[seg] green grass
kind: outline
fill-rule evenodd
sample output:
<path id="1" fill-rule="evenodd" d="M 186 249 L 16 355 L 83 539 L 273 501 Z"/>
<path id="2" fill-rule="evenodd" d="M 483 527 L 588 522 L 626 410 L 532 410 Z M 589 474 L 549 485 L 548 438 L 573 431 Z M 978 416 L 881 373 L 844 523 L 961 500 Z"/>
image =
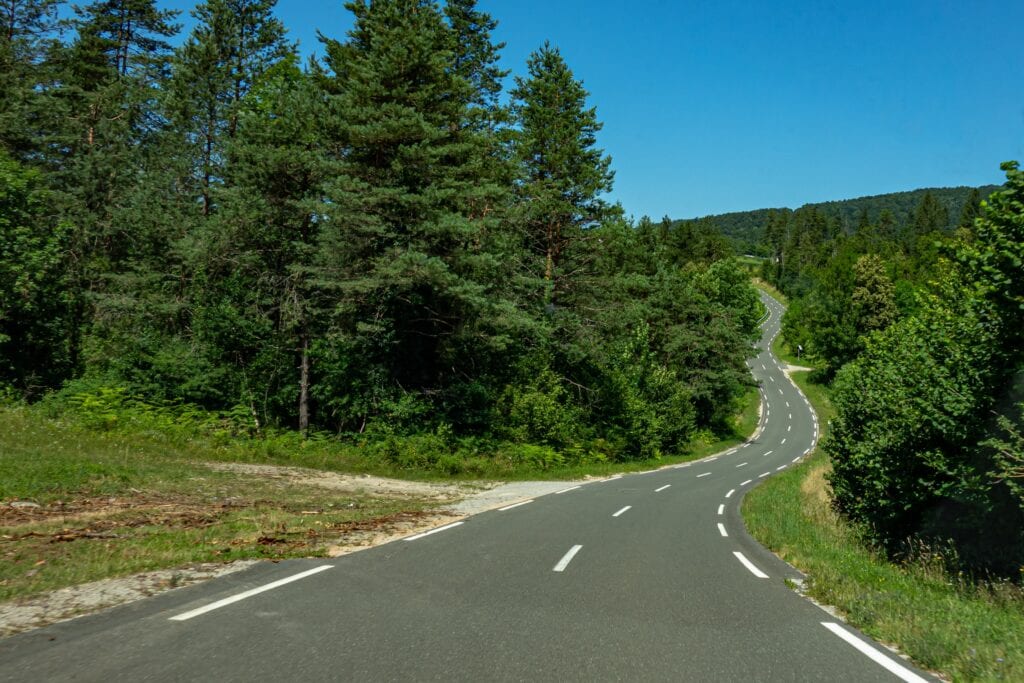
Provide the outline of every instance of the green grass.
<path id="1" fill-rule="evenodd" d="M 857 533 L 831 510 L 826 476 L 830 466 L 825 456 L 817 451 L 808 460 L 752 490 L 744 499 L 742 513 L 751 535 L 809 576 L 804 590 L 815 599 L 838 608 L 852 624 L 882 642 L 894 644 L 924 668 L 937 671 L 956 680 L 987 681 L 1024 680 L 1024 599 L 1019 588 L 1011 585 L 976 586 L 946 574 L 940 567 L 923 563 L 903 566 L 888 562 L 862 543 Z M 825 388 L 808 382 L 804 372 L 793 375 L 818 412 L 823 426 L 833 413 Z"/>

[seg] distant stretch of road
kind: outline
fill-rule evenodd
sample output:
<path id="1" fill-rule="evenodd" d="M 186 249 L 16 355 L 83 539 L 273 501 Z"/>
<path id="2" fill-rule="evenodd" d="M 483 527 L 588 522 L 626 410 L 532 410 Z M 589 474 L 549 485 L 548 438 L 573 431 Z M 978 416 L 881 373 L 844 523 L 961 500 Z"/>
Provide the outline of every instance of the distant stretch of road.
<path id="1" fill-rule="evenodd" d="M 786 587 L 785 580 L 801 575 L 746 535 L 738 507 L 744 492 L 808 454 L 818 437 L 818 424 L 813 410 L 770 352 L 770 341 L 779 331 L 780 304 L 768 297 L 760 353 L 749 364 L 762 389 L 762 415 L 757 434 L 747 443 L 711 458 L 661 470 L 578 484 L 378 547 L 336 559 L 265 563 L 243 572 L 99 614 L 0 640 L 0 681 L 78 681 L 431 680 L 912 681 L 933 680 Z"/>

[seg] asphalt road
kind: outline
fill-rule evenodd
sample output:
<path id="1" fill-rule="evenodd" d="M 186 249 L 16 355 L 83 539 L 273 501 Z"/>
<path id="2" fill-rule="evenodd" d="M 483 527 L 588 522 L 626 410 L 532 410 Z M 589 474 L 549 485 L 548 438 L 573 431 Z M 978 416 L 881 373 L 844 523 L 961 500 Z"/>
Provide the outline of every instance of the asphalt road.
<path id="1" fill-rule="evenodd" d="M 669 469 L 596 481 L 472 517 L 439 530 L 336 559 L 267 563 L 243 572 L 105 612 L 0 640 L 0 681 L 37 681 L 466 680 L 881 681 L 931 679 L 787 588 L 785 580 L 800 575 L 746 535 L 738 510 L 743 493 L 806 454 L 817 437 L 816 416 L 769 351 L 763 350 L 749 365 L 762 387 L 764 408 L 758 433 L 750 442 L 719 456 Z M 770 315 L 763 324 L 762 350 L 778 331 L 781 307 L 768 298 Z"/>

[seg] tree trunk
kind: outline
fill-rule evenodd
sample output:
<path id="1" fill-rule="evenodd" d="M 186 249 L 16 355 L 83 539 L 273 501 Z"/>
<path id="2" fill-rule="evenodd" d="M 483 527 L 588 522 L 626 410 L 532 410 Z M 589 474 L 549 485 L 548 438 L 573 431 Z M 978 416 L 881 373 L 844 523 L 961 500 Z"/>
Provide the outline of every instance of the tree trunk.
<path id="1" fill-rule="evenodd" d="M 309 423 L 309 410 L 308 401 L 309 379 L 309 342 L 307 337 L 303 337 L 300 368 L 299 423 L 299 430 L 303 437 L 307 435 Z"/>

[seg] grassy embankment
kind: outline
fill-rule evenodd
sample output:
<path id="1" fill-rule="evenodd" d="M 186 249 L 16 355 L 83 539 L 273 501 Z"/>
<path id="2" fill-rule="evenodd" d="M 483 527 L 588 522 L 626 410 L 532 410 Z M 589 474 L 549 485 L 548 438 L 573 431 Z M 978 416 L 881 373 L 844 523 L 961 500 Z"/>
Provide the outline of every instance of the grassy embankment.
<path id="1" fill-rule="evenodd" d="M 882 642 L 894 644 L 922 667 L 941 672 L 955 680 L 1024 681 L 1024 600 L 1019 587 L 1007 585 L 977 586 L 946 574 L 940 566 L 922 563 L 905 566 L 892 564 L 863 545 L 856 531 L 832 512 L 826 476 L 830 468 L 827 458 L 817 451 L 801 465 L 772 478 L 746 495 L 741 511 L 751 535 L 809 576 L 804 590 L 818 601 L 837 607 L 852 624 Z M 817 411 L 822 425 L 826 425 L 833 412 L 824 387 L 808 382 L 806 371 L 792 374 Z M 792 356 L 780 338 L 780 358 Z"/>
<path id="2" fill-rule="evenodd" d="M 356 484 L 333 489 L 310 481 L 314 476 L 275 476 L 237 468 L 238 464 L 283 465 L 330 472 L 365 473 L 423 480 L 470 479 L 470 472 L 454 477 L 438 468 L 436 460 L 419 467 L 368 455 L 365 449 L 324 437 L 303 441 L 295 434 L 279 434 L 260 439 L 232 437 L 161 422 L 163 415 L 116 414 L 101 410 L 105 427 L 87 426 L 73 416 L 48 417 L 45 408 L 0 405 L 0 602 L 90 581 L 145 571 L 240 559 L 323 556 L 337 543 L 361 543 L 366 534 L 399 532 L 440 504 L 435 490 L 412 488 L 410 492 L 367 494 Z M 591 462 L 575 466 L 535 462 L 508 454 L 478 455 L 472 473 L 479 479 L 575 478 L 638 470 L 702 457 L 740 442 L 757 427 L 758 395 L 751 389 L 735 419 L 733 436 L 696 440 L 686 454 L 630 463 Z M 410 447 L 419 455 L 429 442 Z M 443 495 L 459 495 L 448 486 Z"/>

